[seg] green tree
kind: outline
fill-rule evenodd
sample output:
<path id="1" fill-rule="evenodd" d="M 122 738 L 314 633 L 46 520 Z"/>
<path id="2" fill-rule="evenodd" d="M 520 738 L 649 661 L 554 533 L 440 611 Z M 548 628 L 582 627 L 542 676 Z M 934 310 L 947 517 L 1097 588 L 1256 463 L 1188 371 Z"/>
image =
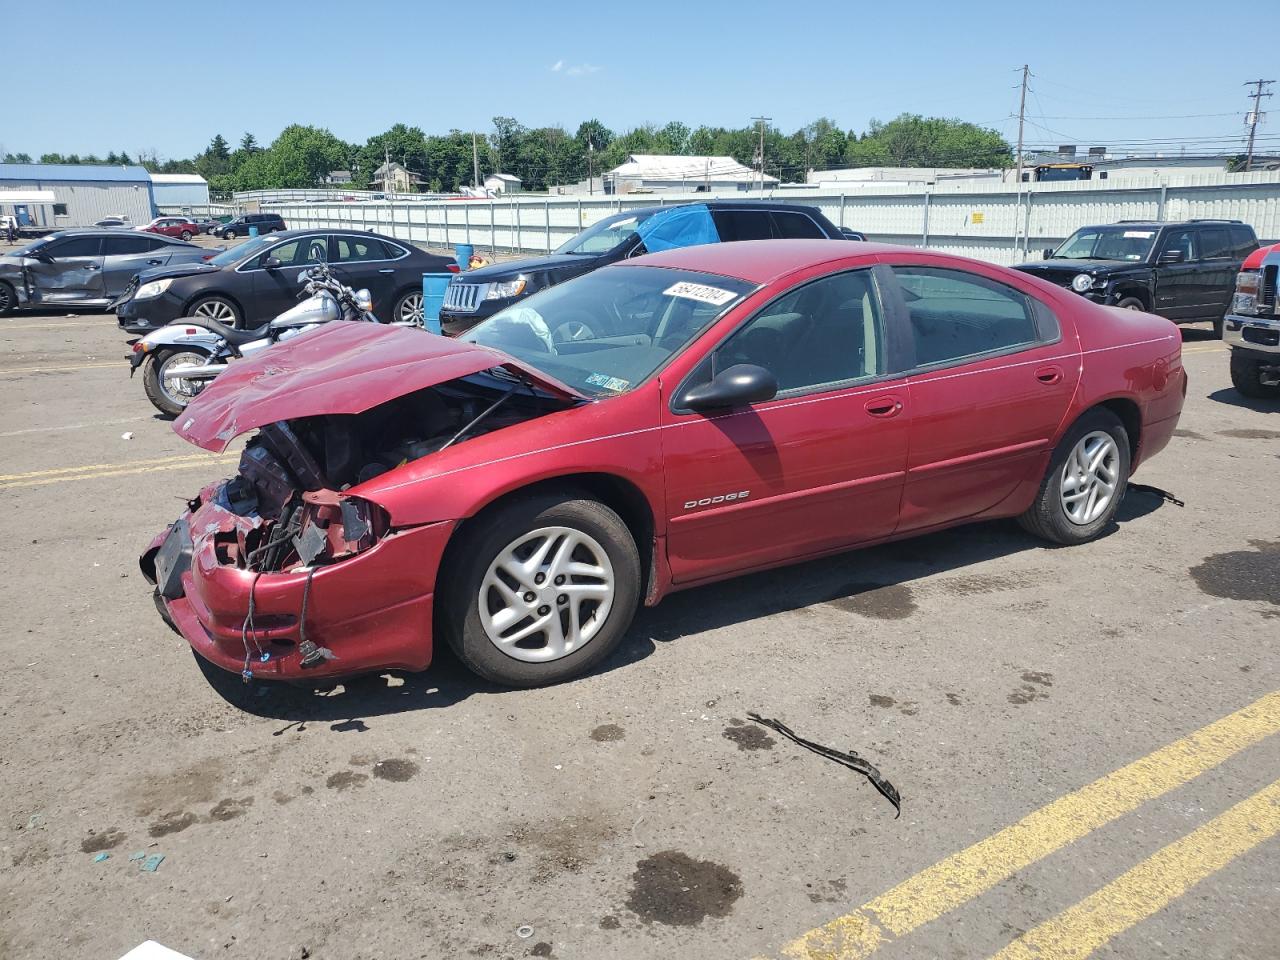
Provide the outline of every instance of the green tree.
<path id="1" fill-rule="evenodd" d="M 261 149 L 252 133 L 246 132 L 242 137 L 239 144 L 238 150 L 245 154 L 251 154 Z"/>
<path id="2" fill-rule="evenodd" d="M 18 153 L 6 153 L 4 156 L 4 162 L 9 163 L 32 163 L 31 156 L 23 151 Z"/>
<path id="3" fill-rule="evenodd" d="M 933 167 L 1008 167 L 1012 162 L 1012 149 L 998 131 L 955 119 L 903 114 L 886 124 L 873 119 L 866 133 L 848 144 L 845 160 L 854 165 L 928 166 Z"/>

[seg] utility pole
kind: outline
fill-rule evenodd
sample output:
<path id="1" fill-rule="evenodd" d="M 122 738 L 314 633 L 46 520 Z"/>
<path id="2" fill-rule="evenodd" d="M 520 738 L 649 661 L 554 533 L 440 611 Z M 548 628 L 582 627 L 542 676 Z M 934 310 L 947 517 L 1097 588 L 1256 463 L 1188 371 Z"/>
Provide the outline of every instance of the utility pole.
<path id="1" fill-rule="evenodd" d="M 472 135 L 473 147 L 473 186 L 478 189 L 480 185 L 479 178 L 477 136 L 474 130 Z"/>
<path id="2" fill-rule="evenodd" d="M 1020 193 L 1022 180 L 1025 109 L 1027 87 L 1029 76 L 1029 66 L 1024 64 L 1022 68 L 1020 103 L 1018 119 L 1018 134 L 1016 152 L 1016 179 Z"/>
<path id="3" fill-rule="evenodd" d="M 588 137 L 588 160 L 589 182 L 589 194 L 594 195 L 594 175 L 593 170 L 594 148 L 594 138 Z"/>
<path id="4" fill-rule="evenodd" d="M 1260 102 L 1262 97 L 1269 97 L 1273 95 L 1263 89 L 1276 81 L 1260 79 L 1246 82 L 1244 86 L 1251 86 L 1255 88 L 1252 97 L 1254 104 L 1253 112 L 1245 119 L 1249 126 L 1249 133 L 1246 162 L 1244 168 L 1245 172 L 1251 171 L 1257 125 L 1262 116 L 1260 112 Z"/>
<path id="5" fill-rule="evenodd" d="M 1028 80 L 1030 75 L 1028 65 L 1024 64 L 1022 70 L 1017 142 L 1016 153 L 1016 193 L 1018 210 L 1021 211 L 1022 198 L 1023 156 L 1025 109 Z M 1015 220 L 1014 234 L 1016 251 L 1018 228 Z"/>
<path id="6" fill-rule="evenodd" d="M 764 186 L 764 156 L 765 123 L 770 122 L 772 118 L 762 116 L 750 118 L 759 125 L 759 152 L 758 156 L 759 162 L 760 190 L 763 194 Z"/>

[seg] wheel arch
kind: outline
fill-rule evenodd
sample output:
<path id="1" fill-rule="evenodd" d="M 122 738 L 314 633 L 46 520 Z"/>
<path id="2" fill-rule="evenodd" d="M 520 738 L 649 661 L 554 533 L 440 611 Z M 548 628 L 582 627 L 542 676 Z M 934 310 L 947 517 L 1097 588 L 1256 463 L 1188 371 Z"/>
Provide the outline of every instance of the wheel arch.
<path id="1" fill-rule="evenodd" d="M 202 300 L 215 297 L 229 301 L 239 310 L 242 320 L 248 323 L 248 314 L 241 299 L 220 289 L 204 289 L 186 298 L 183 307 L 183 316 L 189 316 L 189 312 L 195 304 Z"/>
<path id="2" fill-rule="evenodd" d="M 1153 299 L 1152 292 L 1148 285 L 1140 281 L 1130 279 L 1116 282 L 1112 289 L 1113 300 L 1117 302 L 1122 299 L 1132 297 L 1140 300 L 1143 304 L 1146 312 L 1151 312 L 1153 308 Z"/>
<path id="3" fill-rule="evenodd" d="M 654 537 L 655 521 L 652 505 L 641 489 L 629 479 L 614 473 L 585 471 L 562 474 L 545 478 L 496 494 L 456 524 L 446 545 L 439 569 L 443 578 L 451 567 L 451 554 L 464 544 L 470 532 L 482 519 L 515 500 L 552 493 L 563 494 L 566 500 L 578 495 L 599 501 L 617 513 L 632 535 L 640 555 L 642 576 L 641 597 L 645 597 L 652 588 L 655 575 Z"/>
<path id="4" fill-rule="evenodd" d="M 1136 464 L 1139 459 L 1139 445 L 1142 439 L 1142 420 L 1141 409 L 1136 401 L 1129 397 L 1121 396 L 1114 396 L 1096 402 L 1089 407 L 1082 410 L 1072 423 L 1096 409 L 1105 409 L 1117 416 L 1125 430 L 1129 443 L 1131 464 Z"/>

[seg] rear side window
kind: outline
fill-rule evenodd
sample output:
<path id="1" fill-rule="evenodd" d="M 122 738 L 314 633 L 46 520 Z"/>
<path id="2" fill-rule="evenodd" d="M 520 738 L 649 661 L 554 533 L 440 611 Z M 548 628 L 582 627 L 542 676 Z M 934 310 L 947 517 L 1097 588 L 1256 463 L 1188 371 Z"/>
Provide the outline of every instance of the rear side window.
<path id="1" fill-rule="evenodd" d="M 1234 259 L 1244 259 L 1257 248 L 1258 244 L 1255 234 L 1248 226 L 1231 226 L 1229 230 L 1232 242 Z"/>
<path id="2" fill-rule="evenodd" d="M 821 239 L 826 236 L 811 217 L 806 214 L 798 212 L 778 212 L 774 211 L 772 216 L 776 237 L 791 239 Z"/>
<path id="3" fill-rule="evenodd" d="M 89 257 L 99 256 L 100 246 L 100 238 L 95 236 L 81 236 L 68 238 L 54 243 L 49 246 L 48 251 L 52 256 L 60 258 Z"/>
<path id="4" fill-rule="evenodd" d="M 126 235 L 109 237 L 104 239 L 104 256 L 124 256 L 145 253 L 163 244 L 143 235 L 132 236 Z"/>
<path id="5" fill-rule="evenodd" d="M 338 236 L 336 240 L 337 248 L 337 261 L 342 262 L 354 262 L 387 259 L 383 244 L 376 239 L 356 237 Z"/>
<path id="6" fill-rule="evenodd" d="M 731 242 L 752 240 L 771 239 L 773 234 L 768 210 L 713 210 L 712 215 L 716 228 L 722 242 Z"/>
<path id="7" fill-rule="evenodd" d="M 955 270 L 912 266 L 893 267 L 909 313 L 918 366 L 960 362 L 987 354 L 1029 347 L 1041 341 L 1032 302 L 1029 297 L 1006 285 L 977 275 Z"/>
<path id="8" fill-rule="evenodd" d="M 1200 239 L 1202 248 L 1201 253 L 1202 259 L 1229 259 L 1232 254 L 1232 248 L 1228 230 L 1224 227 L 1206 228 L 1202 233 Z"/>

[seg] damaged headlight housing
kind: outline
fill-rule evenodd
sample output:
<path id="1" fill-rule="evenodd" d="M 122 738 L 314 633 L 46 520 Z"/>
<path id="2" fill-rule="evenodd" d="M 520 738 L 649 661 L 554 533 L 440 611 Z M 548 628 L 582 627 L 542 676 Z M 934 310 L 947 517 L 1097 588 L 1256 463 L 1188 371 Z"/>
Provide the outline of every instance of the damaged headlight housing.
<path id="1" fill-rule="evenodd" d="M 315 560 L 332 561 L 360 553 L 372 547 L 388 527 L 388 519 L 379 506 L 356 497 L 340 497 L 332 491 L 305 492 L 302 499 L 304 504 L 299 532 L 293 543 L 302 566 L 310 566 Z"/>
<path id="2" fill-rule="evenodd" d="M 522 277 L 515 280 L 491 283 L 485 297 L 487 300 L 512 298 L 521 295 L 527 287 L 527 280 Z"/>
<path id="3" fill-rule="evenodd" d="M 156 298 L 165 292 L 173 282 L 173 278 L 167 278 L 153 281 L 142 284 L 134 295 L 134 299 L 138 300 Z"/>
<path id="4" fill-rule="evenodd" d="M 1071 288 L 1078 293 L 1083 293 L 1089 290 L 1094 284 L 1094 276 L 1084 273 L 1076 275 L 1071 282 Z"/>

